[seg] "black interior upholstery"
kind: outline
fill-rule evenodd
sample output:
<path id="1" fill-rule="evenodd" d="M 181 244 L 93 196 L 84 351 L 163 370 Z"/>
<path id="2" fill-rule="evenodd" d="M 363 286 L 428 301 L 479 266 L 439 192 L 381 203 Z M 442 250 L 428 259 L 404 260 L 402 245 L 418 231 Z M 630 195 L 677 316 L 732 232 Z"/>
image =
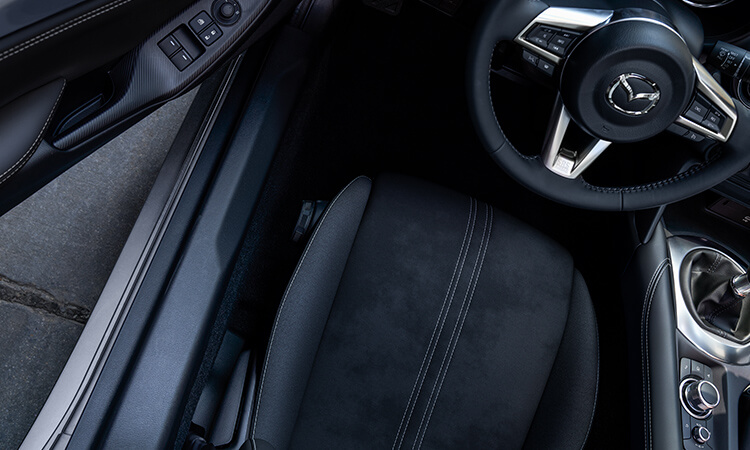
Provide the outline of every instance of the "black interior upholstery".
<path id="1" fill-rule="evenodd" d="M 585 283 L 574 267 L 571 256 L 555 242 L 517 220 L 467 196 L 406 177 L 385 174 L 372 185 L 367 178 L 357 178 L 332 202 L 306 249 L 280 304 L 261 378 L 252 430 L 256 447 L 287 448 L 435 447 L 510 448 L 581 448 L 585 442 L 596 402 L 598 361 L 596 321 Z"/>

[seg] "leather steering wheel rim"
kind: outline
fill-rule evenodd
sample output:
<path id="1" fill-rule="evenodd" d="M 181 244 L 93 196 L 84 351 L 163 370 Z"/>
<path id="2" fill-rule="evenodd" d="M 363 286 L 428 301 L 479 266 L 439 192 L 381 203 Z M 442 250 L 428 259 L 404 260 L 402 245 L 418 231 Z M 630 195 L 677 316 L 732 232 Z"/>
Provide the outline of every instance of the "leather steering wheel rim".
<path id="1" fill-rule="evenodd" d="M 737 123 L 728 141 L 722 144 L 714 158 L 670 178 L 649 184 L 619 187 L 602 187 L 589 184 L 581 177 L 570 179 L 556 175 L 545 167 L 539 156 L 530 157 L 520 153 L 506 137 L 496 116 L 491 96 L 490 77 L 490 68 L 495 47 L 500 41 L 512 41 L 532 19 L 551 5 L 537 0 L 525 0 L 521 2 L 510 0 L 496 0 L 489 5 L 480 21 L 469 51 L 467 84 L 469 109 L 479 137 L 495 162 L 517 181 L 529 189 L 556 202 L 584 209 L 611 211 L 628 211 L 652 208 L 682 200 L 709 189 L 727 179 L 750 164 L 750 111 L 741 102 L 734 100 L 737 116 Z"/>

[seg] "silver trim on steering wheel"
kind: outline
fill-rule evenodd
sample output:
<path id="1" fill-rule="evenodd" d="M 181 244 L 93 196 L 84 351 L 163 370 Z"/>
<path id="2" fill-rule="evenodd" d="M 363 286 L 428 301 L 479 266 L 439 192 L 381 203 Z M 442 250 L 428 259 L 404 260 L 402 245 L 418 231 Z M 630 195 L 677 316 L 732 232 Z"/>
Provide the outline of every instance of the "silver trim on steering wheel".
<path id="1" fill-rule="evenodd" d="M 558 65 L 564 59 L 552 53 L 547 50 L 532 43 L 523 38 L 527 32 L 537 25 L 544 25 L 555 27 L 563 28 L 575 31 L 585 31 L 607 22 L 613 17 L 613 11 L 609 10 L 603 10 L 575 8 L 551 7 L 544 10 L 538 15 L 515 37 L 514 41 L 524 47 L 540 55 Z"/>
<path id="2" fill-rule="evenodd" d="M 723 124 L 721 130 L 717 133 L 699 124 L 688 119 L 684 116 L 680 115 L 675 122 L 677 124 L 710 137 L 720 142 L 726 142 L 729 138 L 735 127 L 737 120 L 737 111 L 733 100 L 726 91 L 711 75 L 696 58 L 693 58 L 693 64 L 696 75 L 696 90 L 705 96 L 711 101 L 712 105 L 717 107 L 722 113 L 726 115 L 726 119 Z"/>
<path id="3" fill-rule="evenodd" d="M 563 147 L 563 141 L 571 119 L 562 101 L 558 95 L 553 111 L 549 131 L 543 147 L 541 157 L 545 167 L 554 173 L 565 178 L 574 179 L 581 175 L 607 148 L 612 142 L 599 139 L 592 138 L 592 144 L 581 150 L 567 149 Z"/>

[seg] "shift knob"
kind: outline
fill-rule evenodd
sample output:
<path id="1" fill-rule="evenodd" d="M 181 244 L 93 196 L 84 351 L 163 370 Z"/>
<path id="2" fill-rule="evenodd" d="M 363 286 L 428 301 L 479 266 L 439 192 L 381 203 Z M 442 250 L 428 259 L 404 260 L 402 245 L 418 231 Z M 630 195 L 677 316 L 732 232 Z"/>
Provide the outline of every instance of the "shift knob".
<path id="1" fill-rule="evenodd" d="M 685 406 L 693 413 L 700 416 L 707 416 L 713 409 L 717 407 L 720 401 L 720 397 L 719 392 L 715 385 L 709 381 L 690 380 L 684 387 L 682 394 Z"/>
<path id="2" fill-rule="evenodd" d="M 731 287 L 733 292 L 736 297 L 742 298 L 746 298 L 750 293 L 750 282 L 748 279 L 748 274 L 746 271 L 744 274 L 738 275 L 734 277 L 731 281 Z"/>

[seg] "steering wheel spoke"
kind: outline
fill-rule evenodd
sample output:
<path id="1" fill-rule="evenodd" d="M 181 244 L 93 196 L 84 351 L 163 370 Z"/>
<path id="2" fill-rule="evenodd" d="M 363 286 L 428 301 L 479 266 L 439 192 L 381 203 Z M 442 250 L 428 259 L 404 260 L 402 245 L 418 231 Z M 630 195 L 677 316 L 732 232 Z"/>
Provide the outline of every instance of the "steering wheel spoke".
<path id="1" fill-rule="evenodd" d="M 559 7 L 550 7 L 538 15 L 515 37 L 514 41 L 541 59 L 534 62 L 541 70 L 551 75 L 555 66 L 560 66 L 568 52 L 582 35 L 589 30 L 610 20 L 613 14 L 612 10 L 605 10 Z"/>
<path id="2" fill-rule="evenodd" d="M 564 146 L 564 140 L 570 124 L 571 118 L 559 96 L 557 96 L 547 136 L 542 151 L 542 160 L 546 168 L 556 174 L 565 178 L 574 179 L 578 177 L 607 149 L 611 142 L 592 137 L 590 142 L 581 149 L 572 149 Z"/>
<path id="3" fill-rule="evenodd" d="M 723 88 L 702 65 L 697 59 L 693 58 L 693 65 L 696 76 L 695 92 L 686 109 L 677 119 L 671 130 L 692 140 L 701 140 L 705 136 L 721 142 L 726 142 L 734 130 L 737 120 L 737 111 L 733 100 Z"/>

